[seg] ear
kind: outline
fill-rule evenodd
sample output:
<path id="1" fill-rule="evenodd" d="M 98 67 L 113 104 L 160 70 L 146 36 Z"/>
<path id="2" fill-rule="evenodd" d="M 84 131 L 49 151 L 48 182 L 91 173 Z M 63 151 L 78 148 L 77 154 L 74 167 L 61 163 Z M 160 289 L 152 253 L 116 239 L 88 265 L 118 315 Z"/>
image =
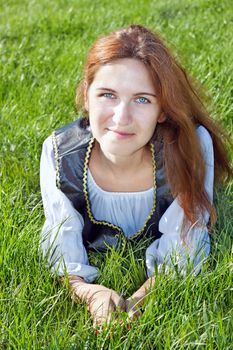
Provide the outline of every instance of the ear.
<path id="1" fill-rule="evenodd" d="M 157 121 L 159 123 L 163 123 L 167 118 L 166 114 L 163 112 L 161 112 L 159 117 Z"/>

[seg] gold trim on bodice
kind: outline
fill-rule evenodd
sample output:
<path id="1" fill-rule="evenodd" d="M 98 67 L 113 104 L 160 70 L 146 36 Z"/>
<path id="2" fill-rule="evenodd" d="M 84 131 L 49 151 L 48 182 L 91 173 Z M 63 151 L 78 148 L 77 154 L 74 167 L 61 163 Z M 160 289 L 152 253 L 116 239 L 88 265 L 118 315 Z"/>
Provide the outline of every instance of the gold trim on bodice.
<path id="1" fill-rule="evenodd" d="M 102 221 L 98 220 L 95 219 L 91 210 L 91 207 L 88 195 L 87 177 L 88 165 L 90 157 L 94 142 L 94 138 L 91 138 L 87 150 L 85 157 L 83 173 L 83 189 L 87 210 L 88 215 L 91 222 L 98 225 L 104 225 L 112 228 L 121 233 L 125 235 L 122 229 L 118 226 L 113 224 L 106 221 Z M 146 226 L 148 222 L 151 218 L 156 208 L 156 171 L 155 152 L 154 145 L 150 142 L 150 147 L 152 156 L 153 178 L 154 195 L 153 202 L 153 206 L 141 229 L 132 235 L 129 239 L 132 239 L 138 236 L 142 233 Z"/>

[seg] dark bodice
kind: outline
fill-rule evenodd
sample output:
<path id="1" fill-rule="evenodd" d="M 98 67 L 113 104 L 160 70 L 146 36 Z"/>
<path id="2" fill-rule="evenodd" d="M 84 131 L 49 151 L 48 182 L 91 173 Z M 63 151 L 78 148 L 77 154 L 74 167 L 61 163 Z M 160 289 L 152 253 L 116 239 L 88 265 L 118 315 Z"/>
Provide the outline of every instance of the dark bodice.
<path id="1" fill-rule="evenodd" d="M 88 126 L 87 128 L 83 119 L 79 119 L 57 130 L 53 134 L 53 145 L 56 162 L 56 178 L 57 186 L 70 200 L 75 208 L 82 216 L 84 220 L 83 233 L 82 231 L 84 245 L 87 247 L 101 250 L 106 249 L 106 244 L 111 246 L 117 244 L 120 238 L 124 233 L 121 228 L 109 222 L 96 220 L 91 210 L 91 203 L 89 202 L 87 182 L 87 172 L 89 159 L 94 139 Z M 139 239 L 145 236 L 159 238 L 161 235 L 158 228 L 159 221 L 161 217 L 173 200 L 171 195 L 169 186 L 166 180 L 165 171 L 163 161 L 163 150 L 161 144 L 150 144 L 151 147 L 154 172 L 154 202 L 153 207 L 142 228 L 129 239 Z"/>

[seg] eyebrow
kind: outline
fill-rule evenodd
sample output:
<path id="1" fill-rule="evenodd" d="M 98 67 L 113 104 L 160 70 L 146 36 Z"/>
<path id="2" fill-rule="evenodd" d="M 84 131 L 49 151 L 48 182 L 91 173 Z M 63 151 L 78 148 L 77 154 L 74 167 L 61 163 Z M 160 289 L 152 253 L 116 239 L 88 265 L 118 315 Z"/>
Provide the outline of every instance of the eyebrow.
<path id="1" fill-rule="evenodd" d="M 154 94 L 147 92 L 139 92 L 135 94 L 132 96 L 147 95 L 152 96 L 156 98 L 157 96 Z M 109 88 L 99 87 L 101 88 L 97 88 L 97 90 L 105 91 L 109 91 L 115 93 L 116 93 L 116 91 L 110 88 Z"/>

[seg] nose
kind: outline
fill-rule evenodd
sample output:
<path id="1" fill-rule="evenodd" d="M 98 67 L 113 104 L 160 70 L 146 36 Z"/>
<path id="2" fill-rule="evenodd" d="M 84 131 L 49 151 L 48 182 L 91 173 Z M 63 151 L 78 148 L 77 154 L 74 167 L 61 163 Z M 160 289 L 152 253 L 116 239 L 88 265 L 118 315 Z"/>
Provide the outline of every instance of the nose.
<path id="1" fill-rule="evenodd" d="M 131 120 L 130 112 L 128 104 L 125 102 L 121 101 L 117 106 L 116 105 L 113 111 L 114 112 L 113 115 L 112 120 L 113 120 L 115 124 L 124 126 L 129 124 Z"/>

